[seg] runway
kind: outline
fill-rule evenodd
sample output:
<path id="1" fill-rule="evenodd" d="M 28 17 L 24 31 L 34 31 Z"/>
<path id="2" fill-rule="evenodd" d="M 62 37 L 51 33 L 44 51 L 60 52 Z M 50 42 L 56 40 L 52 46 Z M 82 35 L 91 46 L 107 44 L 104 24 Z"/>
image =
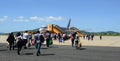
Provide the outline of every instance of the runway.
<path id="1" fill-rule="evenodd" d="M 120 48 L 118 47 L 111 47 L 95 46 L 84 46 L 81 48 L 77 50 L 73 47 L 72 47 L 69 45 L 53 45 L 49 47 L 51 48 L 46 48 L 45 44 L 43 47 L 42 45 L 41 54 L 40 56 L 36 56 L 35 51 L 36 53 L 36 50 L 34 46 L 30 47 L 27 49 L 22 49 L 21 54 L 22 55 L 17 55 L 17 53 L 16 49 L 13 51 L 9 51 L 7 47 L 6 49 L 6 45 L 2 43 L 1 45 L 0 43 L 0 61 L 120 61 Z"/>

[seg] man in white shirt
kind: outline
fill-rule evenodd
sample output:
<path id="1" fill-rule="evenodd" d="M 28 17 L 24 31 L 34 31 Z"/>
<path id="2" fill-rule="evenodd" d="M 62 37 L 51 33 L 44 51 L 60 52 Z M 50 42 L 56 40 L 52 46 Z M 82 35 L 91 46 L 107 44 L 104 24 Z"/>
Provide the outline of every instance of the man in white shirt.
<path id="1" fill-rule="evenodd" d="M 28 31 L 25 31 L 25 33 L 23 33 L 23 37 L 24 45 L 24 49 L 27 49 L 26 45 L 29 39 Z"/>

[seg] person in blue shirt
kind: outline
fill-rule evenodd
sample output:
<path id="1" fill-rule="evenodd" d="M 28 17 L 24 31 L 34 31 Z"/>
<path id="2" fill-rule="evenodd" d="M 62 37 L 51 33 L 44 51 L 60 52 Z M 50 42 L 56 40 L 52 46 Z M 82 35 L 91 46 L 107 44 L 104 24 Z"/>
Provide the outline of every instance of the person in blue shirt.
<path id="1" fill-rule="evenodd" d="M 33 36 L 35 36 L 36 48 L 37 50 L 36 55 L 38 56 L 42 53 L 40 51 L 43 39 L 43 35 L 39 32 L 41 31 L 37 31 L 35 35 Z"/>

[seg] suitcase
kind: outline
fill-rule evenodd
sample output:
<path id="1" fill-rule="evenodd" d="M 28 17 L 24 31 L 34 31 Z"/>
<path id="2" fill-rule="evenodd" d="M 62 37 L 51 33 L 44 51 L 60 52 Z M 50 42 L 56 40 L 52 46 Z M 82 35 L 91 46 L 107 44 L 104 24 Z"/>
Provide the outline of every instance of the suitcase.
<path id="1" fill-rule="evenodd" d="M 78 47 L 82 47 L 82 44 L 79 40 L 78 45 Z"/>
<path id="2" fill-rule="evenodd" d="M 82 46 L 82 44 L 79 40 L 78 43 L 76 47 L 76 49 L 80 49 Z"/>

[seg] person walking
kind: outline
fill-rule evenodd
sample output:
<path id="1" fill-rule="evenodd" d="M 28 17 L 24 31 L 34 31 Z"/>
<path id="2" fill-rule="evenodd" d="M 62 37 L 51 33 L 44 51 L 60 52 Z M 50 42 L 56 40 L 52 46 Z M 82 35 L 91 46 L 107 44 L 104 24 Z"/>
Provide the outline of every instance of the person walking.
<path id="1" fill-rule="evenodd" d="M 79 37 L 77 33 L 76 32 L 74 43 L 74 45 L 77 49 L 78 47 Z"/>
<path id="2" fill-rule="evenodd" d="M 19 56 L 20 54 L 20 50 L 21 52 L 22 47 L 24 44 L 23 45 L 24 42 L 21 35 L 17 36 L 17 49 L 18 47 L 17 52 Z"/>
<path id="3" fill-rule="evenodd" d="M 91 40 L 94 40 L 94 34 L 91 34 Z"/>
<path id="4" fill-rule="evenodd" d="M 17 54 L 20 55 L 20 50 L 21 52 L 22 47 L 24 44 L 23 37 L 22 39 L 22 35 L 19 31 L 16 35 L 17 47 Z"/>
<path id="5" fill-rule="evenodd" d="M 12 47 L 14 51 L 14 42 L 16 41 L 14 36 L 13 33 L 10 33 L 7 39 L 7 41 L 9 44 L 9 48 L 10 52 Z"/>
<path id="6" fill-rule="evenodd" d="M 42 53 L 40 51 L 42 43 L 42 42 L 44 39 L 43 40 L 43 35 L 39 33 L 41 32 L 39 31 L 37 31 L 35 35 L 36 48 L 37 49 L 36 56 L 38 56 Z"/>
<path id="7" fill-rule="evenodd" d="M 73 32 L 71 35 L 71 39 L 72 47 L 74 47 L 74 43 L 75 37 L 77 33 L 78 32 Z"/>
<path id="8" fill-rule="evenodd" d="M 100 33 L 100 40 L 102 40 L 102 35 Z"/>
<path id="9" fill-rule="evenodd" d="M 29 39 L 28 31 L 25 31 L 25 33 L 23 33 L 23 37 L 24 45 L 24 49 L 27 49 L 27 46 L 26 45 Z"/>
<path id="10" fill-rule="evenodd" d="M 46 38 L 46 44 L 47 48 L 49 48 L 49 44 L 51 37 L 51 35 L 49 31 L 46 31 L 46 36 L 45 34 Z"/>
<path id="11" fill-rule="evenodd" d="M 59 32 L 58 34 L 58 39 L 59 43 L 60 43 L 64 42 L 62 40 L 62 36 Z"/>

